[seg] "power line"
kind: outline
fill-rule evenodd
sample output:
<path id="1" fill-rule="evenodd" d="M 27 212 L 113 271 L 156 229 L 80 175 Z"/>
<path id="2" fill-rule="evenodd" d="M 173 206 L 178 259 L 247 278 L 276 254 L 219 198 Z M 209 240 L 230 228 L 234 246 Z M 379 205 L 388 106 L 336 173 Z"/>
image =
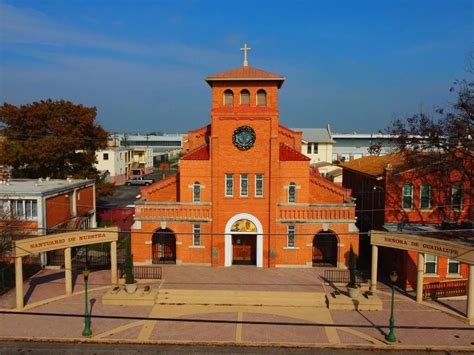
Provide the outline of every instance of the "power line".
<path id="1" fill-rule="evenodd" d="M 91 319 L 109 319 L 132 320 L 143 320 L 191 323 L 218 324 L 266 325 L 273 325 L 307 327 L 328 327 L 351 328 L 370 328 L 383 329 L 388 328 L 386 324 L 382 325 L 370 324 L 351 324 L 343 323 L 343 324 L 312 322 L 278 322 L 264 321 L 242 320 L 205 319 L 187 318 L 154 317 L 136 316 L 110 315 L 104 315 L 90 314 Z M 9 311 L 1 310 L 0 314 L 10 315 L 35 316 L 63 317 L 80 318 L 84 318 L 84 314 L 68 313 L 30 312 L 32 311 Z M 449 330 L 472 331 L 472 327 L 436 326 L 425 326 L 397 325 L 397 328 L 402 329 L 426 329 Z"/>
<path id="2" fill-rule="evenodd" d="M 108 227 L 90 229 L 64 228 L 58 228 L 30 227 L 25 228 L 21 228 L 21 230 L 34 231 L 40 231 L 44 230 L 52 232 L 106 232 L 110 233 L 111 231 L 103 228 L 110 228 Z M 474 227 L 470 229 L 437 230 L 433 231 L 420 231 L 412 232 L 408 231 L 394 232 L 390 232 L 393 234 L 430 234 L 437 233 L 435 234 L 458 232 L 470 232 L 474 231 Z M 287 236 L 289 233 L 258 233 L 257 231 L 253 232 L 223 232 L 219 233 L 203 232 L 201 231 L 200 235 L 224 236 L 230 234 L 255 234 L 265 236 Z M 322 231 L 317 233 L 296 233 L 297 236 L 313 236 L 320 233 L 343 235 L 370 234 L 369 232 L 343 232 L 339 233 L 330 231 Z M 140 231 L 117 231 L 117 233 L 122 234 L 128 233 L 149 235 L 158 232 L 163 231 L 161 228 L 152 232 Z M 194 235 L 194 232 L 174 232 L 171 231 L 167 232 L 160 232 L 164 234 L 189 235 Z M 53 234 L 41 235 L 42 236 L 53 236 Z M 14 231 L 15 227 L 12 228 Z"/>

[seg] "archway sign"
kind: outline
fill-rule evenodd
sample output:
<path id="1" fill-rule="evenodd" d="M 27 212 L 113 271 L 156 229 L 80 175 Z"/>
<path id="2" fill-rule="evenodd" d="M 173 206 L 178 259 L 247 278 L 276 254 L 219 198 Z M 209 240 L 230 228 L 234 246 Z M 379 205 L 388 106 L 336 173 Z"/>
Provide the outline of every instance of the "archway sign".
<path id="1" fill-rule="evenodd" d="M 470 324 L 474 324 L 474 240 L 472 237 L 466 238 L 457 237 L 446 232 L 446 236 L 439 234 L 422 234 L 418 235 L 414 234 L 375 231 L 371 231 L 372 256 L 371 279 L 371 289 L 375 292 L 377 281 L 378 255 L 378 246 L 393 248 L 417 252 L 418 257 L 417 266 L 416 301 L 421 303 L 423 299 L 423 285 L 425 257 L 425 253 L 433 255 L 445 257 L 468 264 L 467 311 L 467 318 Z"/>
<path id="2" fill-rule="evenodd" d="M 15 265 L 16 294 L 17 309 L 20 310 L 24 309 L 22 258 L 31 254 L 55 250 L 64 249 L 65 269 L 65 279 L 66 295 L 72 295 L 72 273 L 71 248 L 74 247 L 93 244 L 110 242 L 111 270 L 111 280 L 112 284 L 117 284 L 117 251 L 118 227 L 92 229 L 80 231 L 61 233 L 43 236 L 37 236 L 30 238 L 18 240 L 14 242 Z"/>

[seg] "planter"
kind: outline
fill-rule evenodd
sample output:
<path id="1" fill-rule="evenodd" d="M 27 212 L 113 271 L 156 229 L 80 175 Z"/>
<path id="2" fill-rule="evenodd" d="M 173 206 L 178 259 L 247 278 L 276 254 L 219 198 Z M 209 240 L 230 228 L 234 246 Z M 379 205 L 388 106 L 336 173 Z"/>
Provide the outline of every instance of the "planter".
<path id="1" fill-rule="evenodd" d="M 133 283 L 129 284 L 125 284 L 125 289 L 127 293 L 132 294 L 136 292 L 137 288 L 137 283 Z"/>
<path id="2" fill-rule="evenodd" d="M 355 299 L 358 297 L 360 292 L 360 288 L 359 287 L 351 288 L 353 287 L 348 287 L 348 291 L 350 298 Z"/>

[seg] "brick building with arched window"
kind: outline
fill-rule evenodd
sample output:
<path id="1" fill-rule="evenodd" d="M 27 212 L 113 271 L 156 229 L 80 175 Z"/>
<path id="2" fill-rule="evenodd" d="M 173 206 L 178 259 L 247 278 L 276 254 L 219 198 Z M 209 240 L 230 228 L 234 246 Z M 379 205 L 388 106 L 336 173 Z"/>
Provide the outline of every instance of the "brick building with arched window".
<path id="1" fill-rule="evenodd" d="M 180 160 L 178 173 L 141 189 L 141 200 L 136 203 L 135 223 L 132 229 L 132 249 L 135 264 L 169 263 L 217 266 L 231 266 L 237 264 L 250 264 L 259 267 L 310 267 L 319 264 L 346 267 L 350 244 L 358 251 L 358 230 L 355 226 L 355 206 L 351 198 L 351 191 L 322 178 L 316 170 L 311 170 L 308 158 L 301 153 L 302 132 L 294 131 L 279 123 L 278 93 L 284 81 L 283 77 L 244 65 L 235 69 L 206 77 L 212 91 L 211 123 L 190 133 L 182 151 L 186 153 Z"/>

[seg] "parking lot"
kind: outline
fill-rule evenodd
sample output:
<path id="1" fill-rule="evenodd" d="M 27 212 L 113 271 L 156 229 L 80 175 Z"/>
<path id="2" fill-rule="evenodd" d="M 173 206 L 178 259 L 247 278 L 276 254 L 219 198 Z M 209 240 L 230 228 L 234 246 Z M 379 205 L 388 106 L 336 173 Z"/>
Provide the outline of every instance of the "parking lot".
<path id="1" fill-rule="evenodd" d="M 117 187 L 113 195 L 104 197 L 99 200 L 97 206 L 99 208 L 126 207 L 135 203 L 135 201 L 139 199 L 138 195 L 140 194 L 140 186 L 132 186 L 122 185 Z M 168 176 L 175 173 L 175 170 L 167 170 L 163 171 L 155 168 L 155 172 L 144 176 L 148 179 L 153 179 L 155 182 L 161 180 L 164 176 Z"/>

